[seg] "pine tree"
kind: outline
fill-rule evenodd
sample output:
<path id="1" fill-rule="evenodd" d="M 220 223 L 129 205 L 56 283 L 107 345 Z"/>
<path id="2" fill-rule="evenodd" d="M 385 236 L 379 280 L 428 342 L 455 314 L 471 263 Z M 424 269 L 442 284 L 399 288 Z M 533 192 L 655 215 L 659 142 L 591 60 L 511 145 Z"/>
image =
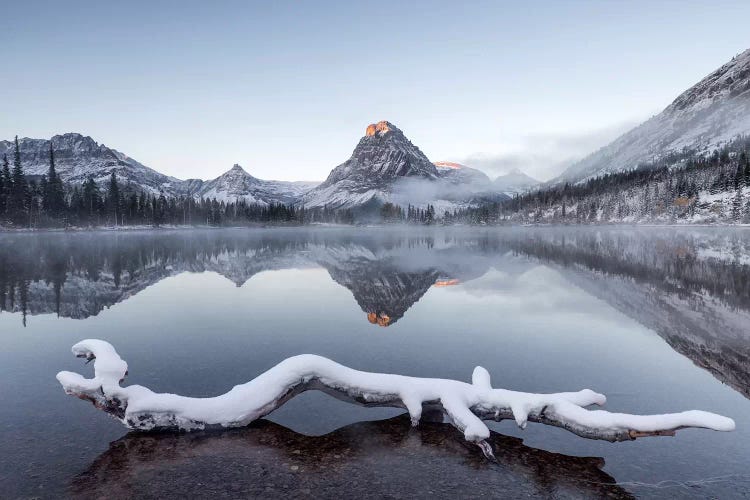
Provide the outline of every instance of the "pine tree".
<path id="1" fill-rule="evenodd" d="M 108 188 L 107 199 L 109 213 L 114 219 L 114 225 L 117 226 L 120 219 L 120 192 L 115 172 L 112 171 Z"/>
<path id="2" fill-rule="evenodd" d="M 10 175 L 8 162 L 7 155 L 3 155 L 3 166 L 1 171 L 0 169 L 0 216 L 4 215 L 10 183 Z"/>
<path id="3" fill-rule="evenodd" d="M 641 219 L 646 220 L 650 216 L 651 210 L 650 188 L 648 184 L 645 184 L 643 191 L 643 198 L 641 208 Z"/>
<path id="4" fill-rule="evenodd" d="M 734 177 L 734 189 L 737 190 L 740 186 L 745 184 L 744 175 L 744 165 L 740 162 L 737 166 Z"/>
<path id="5" fill-rule="evenodd" d="M 735 197 L 733 201 L 732 208 L 732 218 L 733 222 L 738 223 L 742 221 L 743 217 L 743 188 L 742 184 L 738 184 Z"/>
<path id="6" fill-rule="evenodd" d="M 94 218 L 99 206 L 99 199 L 98 188 L 92 177 L 90 177 L 83 183 L 83 196 L 84 212 L 89 225 L 94 224 Z"/>
<path id="7" fill-rule="evenodd" d="M 64 217 L 65 207 L 64 192 L 62 182 L 56 172 L 53 146 L 50 140 L 49 157 L 49 168 L 44 189 L 42 190 L 43 208 L 50 218 L 58 219 Z"/>
<path id="8" fill-rule="evenodd" d="M 15 140 L 14 162 L 11 177 L 12 178 L 11 191 L 9 199 L 9 215 L 11 220 L 16 224 L 22 224 L 26 222 L 27 218 L 27 210 L 28 186 L 22 170 L 18 138 L 16 135 Z"/>
<path id="9" fill-rule="evenodd" d="M 28 227 L 33 227 L 38 223 L 41 210 L 40 201 L 41 203 L 41 192 L 37 183 L 34 180 L 27 182 L 27 186 L 26 197 L 24 201 L 24 206 L 26 210 L 25 215 L 25 219 L 23 222 L 28 224 Z"/>

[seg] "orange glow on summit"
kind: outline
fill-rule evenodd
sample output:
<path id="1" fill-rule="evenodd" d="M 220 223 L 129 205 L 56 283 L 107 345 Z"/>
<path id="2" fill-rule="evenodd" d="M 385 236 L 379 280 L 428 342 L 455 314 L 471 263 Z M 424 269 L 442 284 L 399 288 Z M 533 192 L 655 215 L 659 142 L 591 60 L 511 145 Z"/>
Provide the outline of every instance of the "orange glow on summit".
<path id="1" fill-rule="evenodd" d="M 433 162 L 434 165 L 438 167 L 450 168 L 455 169 L 460 169 L 466 167 L 463 165 L 458 163 L 445 161 L 436 161 L 438 162 Z"/>
<path id="2" fill-rule="evenodd" d="M 441 287 L 454 286 L 459 284 L 461 280 L 455 279 L 449 279 L 445 280 L 439 280 L 435 282 L 433 286 L 436 287 Z"/>
<path id="3" fill-rule="evenodd" d="M 387 121 L 383 120 L 375 124 L 371 124 L 367 126 L 366 133 L 367 136 L 373 136 L 377 133 L 385 133 L 390 131 L 389 124 Z"/>

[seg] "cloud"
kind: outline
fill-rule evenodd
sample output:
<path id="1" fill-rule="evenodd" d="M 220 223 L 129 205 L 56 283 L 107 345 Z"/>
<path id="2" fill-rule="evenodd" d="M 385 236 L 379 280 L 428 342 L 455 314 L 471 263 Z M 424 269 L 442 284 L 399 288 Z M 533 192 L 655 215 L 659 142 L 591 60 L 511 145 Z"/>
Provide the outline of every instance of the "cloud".
<path id="1" fill-rule="evenodd" d="M 628 121 L 591 131 L 572 133 L 543 133 L 526 135 L 514 146 L 503 152 L 479 152 L 471 154 L 457 161 L 466 165 L 483 171 L 493 178 L 515 170 L 519 170 L 539 180 L 548 180 L 559 174 L 568 166 L 600 148 L 635 126 L 637 122 Z"/>

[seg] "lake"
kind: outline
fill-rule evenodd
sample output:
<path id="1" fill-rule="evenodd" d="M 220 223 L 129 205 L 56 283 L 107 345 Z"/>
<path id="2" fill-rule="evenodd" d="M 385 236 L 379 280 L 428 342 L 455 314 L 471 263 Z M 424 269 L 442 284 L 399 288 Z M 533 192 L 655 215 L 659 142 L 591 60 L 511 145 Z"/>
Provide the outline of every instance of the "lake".
<path id="1" fill-rule="evenodd" d="M 0 497 L 116 497 L 120 496 L 323 497 L 509 496 L 588 497 L 743 497 L 750 491 L 750 230 L 725 228 L 532 228 L 333 228 L 0 234 Z M 512 421 L 490 422 L 497 462 L 489 462 L 449 424 L 425 423 L 413 429 L 401 410 L 352 406 L 317 392 L 304 393 L 251 427 L 220 432 L 134 434 L 89 404 L 65 395 L 54 376 L 62 369 L 90 375 L 92 367 L 73 357 L 69 347 L 87 337 L 110 341 L 129 365 L 128 383 L 191 396 L 214 396 L 249 380 L 291 355 L 314 352 L 356 369 L 470 381 L 475 365 L 489 369 L 494 386 L 539 393 L 590 388 L 607 395 L 609 411 L 652 414 L 703 408 L 736 420 L 737 430 L 729 433 L 687 429 L 672 437 L 652 437 L 617 444 L 583 439 L 561 429 L 531 423 L 523 432 Z"/>

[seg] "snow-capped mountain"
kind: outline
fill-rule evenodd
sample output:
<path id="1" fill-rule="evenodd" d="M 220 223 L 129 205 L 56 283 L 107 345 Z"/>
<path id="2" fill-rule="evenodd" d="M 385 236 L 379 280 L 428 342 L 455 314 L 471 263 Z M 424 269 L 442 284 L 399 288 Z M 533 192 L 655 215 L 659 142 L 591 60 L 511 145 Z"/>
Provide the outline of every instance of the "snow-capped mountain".
<path id="1" fill-rule="evenodd" d="M 540 184 L 540 182 L 517 169 L 514 169 L 506 174 L 498 177 L 493 181 L 492 185 L 494 190 L 512 197 L 514 194 L 521 194 L 528 191 L 536 186 Z"/>
<path id="2" fill-rule="evenodd" d="M 181 193 L 185 182 L 160 173 L 113 149 L 98 143 L 90 137 L 75 133 L 67 133 L 53 136 L 51 141 L 54 152 L 57 172 L 66 183 L 81 184 L 91 176 L 99 184 L 106 182 L 114 170 L 119 182 L 132 184 L 138 188 L 151 193 L 163 192 L 170 195 Z M 19 148 L 23 170 L 26 175 L 45 175 L 49 168 L 49 156 L 50 140 L 43 139 L 19 138 Z M 11 159 L 14 152 L 14 141 L 0 141 L 0 157 L 5 154 Z"/>
<path id="3" fill-rule="evenodd" d="M 680 95 L 663 111 L 604 147 L 571 166 L 552 182 L 578 182 L 609 173 L 636 168 L 641 164 L 663 158 L 670 154 L 686 149 L 698 152 L 710 151 L 739 135 L 750 133 L 750 49 L 748 49 Z"/>
<path id="4" fill-rule="evenodd" d="M 259 179 L 249 174 L 239 165 L 235 164 L 232 169 L 213 180 L 204 182 L 196 192 L 196 195 L 205 198 L 228 202 L 241 199 L 250 204 L 257 204 L 264 205 L 272 203 L 279 203 L 290 204 L 296 202 L 304 193 L 318 184 L 313 182 L 306 182 L 268 181 Z"/>
<path id="5" fill-rule="evenodd" d="M 441 177 L 453 184 L 469 186 L 476 188 L 476 190 L 488 190 L 491 182 L 488 176 L 483 172 L 459 163 L 444 161 L 438 161 L 434 163 Z"/>
<path id="6" fill-rule="evenodd" d="M 243 199 L 252 204 L 293 203 L 304 193 L 318 184 L 314 182 L 267 181 L 253 177 L 237 165 L 214 180 L 206 181 L 199 179 L 182 180 L 162 174 L 142 164 L 125 154 L 97 142 L 89 137 L 74 132 L 54 136 L 51 140 L 24 138 L 19 140 L 22 167 L 26 175 L 44 175 L 48 172 L 50 141 L 55 155 L 56 170 L 65 183 L 81 184 L 90 177 L 103 186 L 114 172 L 119 182 L 134 190 L 156 194 L 163 193 L 168 196 L 185 195 L 228 201 Z M 13 141 L 0 141 L 0 158 L 5 153 L 11 160 L 15 147 Z"/>
<path id="7" fill-rule="evenodd" d="M 347 161 L 333 169 L 325 181 L 302 197 L 302 203 L 307 207 L 316 207 L 347 208 L 363 205 L 369 202 L 381 202 L 390 201 L 395 182 L 404 178 L 413 178 L 421 180 L 434 181 L 440 178 L 437 169 L 421 150 L 410 142 L 402 131 L 389 122 L 383 121 L 370 125 Z"/>
<path id="8" fill-rule="evenodd" d="M 301 197 L 301 204 L 309 208 L 326 206 L 330 208 L 350 208 L 375 205 L 388 202 L 403 206 L 410 204 L 419 207 L 431 205 L 439 212 L 476 205 L 484 201 L 498 201 L 498 195 L 492 191 L 490 182 L 486 175 L 475 169 L 446 162 L 432 163 L 421 150 L 409 141 L 401 130 L 388 121 L 383 121 L 367 126 L 366 132 L 347 161 L 333 169 L 327 180 Z"/>

